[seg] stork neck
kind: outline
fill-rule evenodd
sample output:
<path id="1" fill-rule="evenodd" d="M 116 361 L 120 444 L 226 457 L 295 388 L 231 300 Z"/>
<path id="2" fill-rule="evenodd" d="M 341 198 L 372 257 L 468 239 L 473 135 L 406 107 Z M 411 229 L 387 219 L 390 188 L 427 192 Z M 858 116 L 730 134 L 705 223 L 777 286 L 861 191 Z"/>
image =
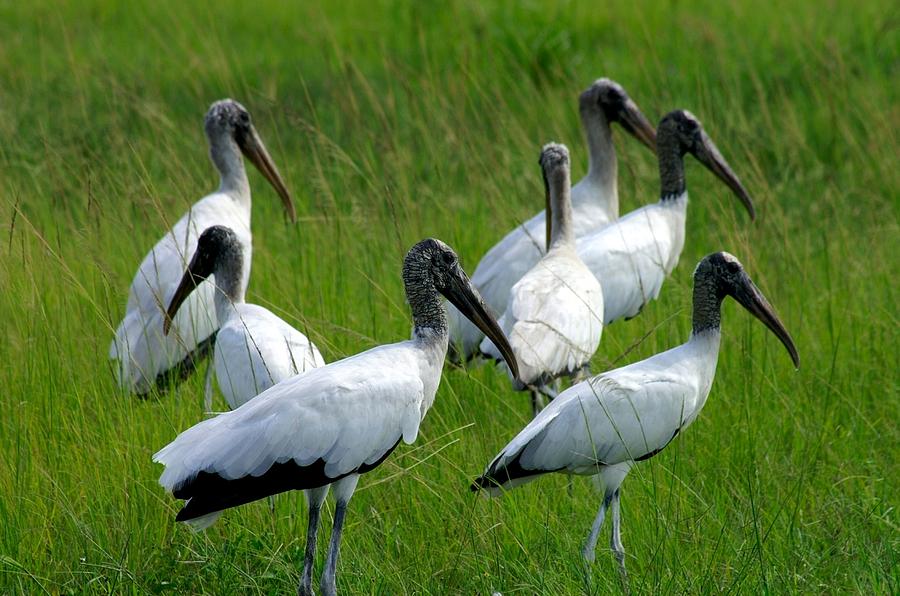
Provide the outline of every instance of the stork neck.
<path id="1" fill-rule="evenodd" d="M 216 290 L 214 300 L 218 322 L 221 326 L 228 318 L 233 309 L 233 305 L 245 302 L 246 289 L 243 283 L 243 261 L 241 248 L 237 245 L 229 248 L 227 252 L 219 257 L 214 273 Z"/>
<path id="2" fill-rule="evenodd" d="M 405 280 L 407 300 L 410 306 L 414 325 L 413 336 L 417 339 L 433 341 L 442 339 L 446 342 L 449 336 L 447 319 L 440 295 L 435 289 L 432 283 L 415 283 Z"/>
<path id="3" fill-rule="evenodd" d="M 693 298 L 692 331 L 694 335 L 710 331 L 718 331 L 721 323 L 721 305 L 725 295 L 719 290 L 717 281 L 712 275 L 697 276 L 694 281 Z"/>
<path id="4" fill-rule="evenodd" d="M 657 148 L 661 187 L 660 196 L 663 201 L 676 199 L 685 193 L 686 189 L 684 170 L 684 151 L 674 134 L 666 134 L 668 129 L 662 129 L 657 139 Z"/>
<path id="5" fill-rule="evenodd" d="M 574 239 L 573 220 L 571 200 L 571 185 L 569 168 L 565 167 L 553 172 L 549 178 L 551 213 L 551 226 L 550 249 L 561 245 L 574 246 Z"/>
<path id="6" fill-rule="evenodd" d="M 240 150 L 232 136 L 225 131 L 209 138 L 210 148 L 210 157 L 220 176 L 220 184 L 219 191 L 230 195 L 236 198 L 249 200 L 250 194 L 249 182 Z"/>
<path id="7" fill-rule="evenodd" d="M 581 110 L 581 117 L 589 152 L 589 170 L 586 177 L 600 192 L 590 194 L 606 204 L 603 205 L 612 216 L 617 216 L 619 209 L 617 186 L 617 158 L 613 141 L 611 126 L 603 110 L 598 107 L 594 107 Z"/>
<path id="8" fill-rule="evenodd" d="M 431 257 L 423 246 L 424 243 L 419 243 L 410 250 L 405 257 L 402 272 L 406 297 L 410 307 L 414 325 L 413 337 L 417 339 L 442 338 L 445 344 L 449 335 L 447 317 L 433 279 L 431 271 Z"/>

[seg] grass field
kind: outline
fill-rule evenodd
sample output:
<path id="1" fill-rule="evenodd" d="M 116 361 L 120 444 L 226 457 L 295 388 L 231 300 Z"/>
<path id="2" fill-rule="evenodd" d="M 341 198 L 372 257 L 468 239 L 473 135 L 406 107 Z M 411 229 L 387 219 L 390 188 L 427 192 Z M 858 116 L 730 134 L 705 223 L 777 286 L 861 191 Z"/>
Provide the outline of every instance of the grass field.
<path id="1" fill-rule="evenodd" d="M 623 489 L 623 535 L 634 593 L 900 593 L 900 416 L 897 270 L 900 263 L 900 10 L 891 1 L 801 2 L 769 7 L 746 2 L 545 3 L 421 2 L 405 9 L 370 0 L 287 8 L 223 0 L 206 7 L 184 2 L 0 2 L 0 326 L 0 594 L 291 593 L 297 585 L 304 547 L 305 505 L 300 493 L 279 497 L 274 516 L 264 501 L 230 511 L 208 532 L 197 535 L 173 521 L 179 504 L 161 490 L 150 455 L 203 416 L 201 374 L 159 399 L 140 401 L 119 394 L 105 354 L 138 262 L 166 228 L 216 183 L 203 135 L 202 117 L 212 100 L 231 95 L 247 105 L 297 201 L 300 223 L 287 225 L 276 196 L 254 171 L 254 258 L 249 297 L 306 330 L 329 360 L 409 336 L 410 324 L 399 275 L 402 254 L 423 236 L 440 237 L 456 248 L 469 271 L 489 246 L 544 204 L 537 159 L 541 143 L 554 139 L 570 145 L 576 180 L 587 168 L 576 95 L 600 75 L 619 80 L 652 121 L 678 106 L 695 112 L 757 201 L 759 216 L 753 225 L 724 187 L 693 161 L 687 168 L 691 197 L 686 248 L 661 297 L 636 319 L 607 328 L 593 369 L 632 362 L 682 342 L 689 332 L 691 271 L 701 256 L 723 248 L 739 256 L 793 333 L 803 364 L 797 373 L 775 338 L 732 302 L 725 307 L 723 344 L 715 386 L 702 416 L 665 451 L 634 470 Z M 491 502 L 471 495 L 466 485 L 530 416 L 528 398 L 511 392 L 504 376 L 484 366 L 470 371 L 449 369 L 415 446 L 404 446 L 360 484 L 348 521 L 337 585 L 345 593 L 621 593 L 613 559 L 605 547 L 588 569 L 578 555 L 599 501 L 588 481 L 549 477 Z M 654 156 L 618 131 L 622 213 L 657 199 L 658 179 Z"/>

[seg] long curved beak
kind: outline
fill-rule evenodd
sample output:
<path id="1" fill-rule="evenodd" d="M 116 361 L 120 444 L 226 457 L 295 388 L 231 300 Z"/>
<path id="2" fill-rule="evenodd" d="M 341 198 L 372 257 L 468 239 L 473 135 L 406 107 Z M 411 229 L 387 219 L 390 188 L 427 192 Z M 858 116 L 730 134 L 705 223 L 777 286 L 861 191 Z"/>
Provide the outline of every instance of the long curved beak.
<path id="1" fill-rule="evenodd" d="M 489 312 L 482 298 L 462 269 L 458 268 L 456 273 L 452 277 L 449 287 L 440 291 L 456 308 L 491 340 L 501 353 L 515 379 L 519 378 L 518 364 L 512 349 L 506 337 L 495 319 Z"/>
<path id="2" fill-rule="evenodd" d="M 201 251 L 197 250 L 194 255 L 179 284 L 174 293 L 167 309 L 163 327 L 164 334 L 168 336 L 172 321 L 182 304 L 195 288 L 212 273 L 211 268 L 203 264 L 207 261 L 201 255 Z"/>
<path id="3" fill-rule="evenodd" d="M 799 368 L 799 356 L 791 336 L 775 313 L 773 308 L 761 292 L 748 276 L 744 273 L 744 281 L 734 293 L 735 299 L 751 313 L 768 327 L 772 332 L 783 344 L 787 350 L 794 364 L 795 368 Z"/>
<path id="4" fill-rule="evenodd" d="M 633 100 L 628 99 L 619 112 L 619 119 L 620 123 L 624 129 L 652 151 L 656 154 L 656 131 L 654 127 L 651 123 L 644 115 Z"/>
<path id="5" fill-rule="evenodd" d="M 729 165 L 722 156 L 716 146 L 703 131 L 701 138 L 701 149 L 692 152 L 699 161 L 703 164 L 732 190 L 746 208 L 752 221 L 755 219 L 755 209 L 751 197 Z"/>
<path id="6" fill-rule="evenodd" d="M 242 152 L 264 176 L 277 192 L 291 221 L 296 223 L 296 213 L 292 199 L 274 163 L 257 132 L 255 128 L 251 125 L 248 133 L 238 138 L 238 143 Z"/>

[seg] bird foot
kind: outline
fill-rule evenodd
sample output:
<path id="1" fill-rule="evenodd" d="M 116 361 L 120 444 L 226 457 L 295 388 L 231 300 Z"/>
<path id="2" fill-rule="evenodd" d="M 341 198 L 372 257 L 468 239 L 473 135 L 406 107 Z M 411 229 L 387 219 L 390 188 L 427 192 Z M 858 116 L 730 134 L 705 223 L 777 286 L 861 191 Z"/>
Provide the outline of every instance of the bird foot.
<path id="1" fill-rule="evenodd" d="M 590 549 L 586 547 L 582 550 L 582 556 L 587 563 L 593 563 L 595 560 L 595 553 L 594 549 Z"/>

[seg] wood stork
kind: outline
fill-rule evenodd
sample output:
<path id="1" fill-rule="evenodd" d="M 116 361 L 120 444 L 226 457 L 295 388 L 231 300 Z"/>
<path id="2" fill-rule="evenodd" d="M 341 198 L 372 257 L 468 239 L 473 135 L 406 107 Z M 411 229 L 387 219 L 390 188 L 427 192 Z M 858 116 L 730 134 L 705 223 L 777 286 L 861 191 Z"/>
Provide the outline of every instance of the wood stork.
<path id="1" fill-rule="evenodd" d="M 620 534 L 619 492 L 621 483 L 633 465 L 657 454 L 697 417 L 705 403 L 714 378 L 720 343 L 721 302 L 730 295 L 766 325 L 785 345 L 796 367 L 800 361 L 791 338 L 766 299 L 752 281 L 736 258 L 724 251 L 704 257 L 694 272 L 692 333 L 686 343 L 642 361 L 601 374 L 571 387 L 556 398 L 501 451 L 472 486 L 473 490 L 485 489 L 492 494 L 521 485 L 550 472 L 596 476 L 603 491 L 603 498 L 583 551 L 583 557 L 592 562 L 598 535 L 608 507 L 613 512 L 611 547 L 624 574 L 624 554 Z"/>
<path id="2" fill-rule="evenodd" d="M 324 365 L 324 361 L 318 349 L 308 338 L 266 308 L 245 302 L 244 270 L 249 269 L 249 260 L 245 258 L 241 242 L 233 230 L 225 226 L 216 225 L 208 228 L 200 235 L 194 255 L 169 304 L 164 325 L 164 333 L 169 333 L 171 322 L 184 302 L 203 281 L 214 275 L 215 287 L 214 302 L 218 325 L 214 352 L 215 372 L 218 385 L 230 407 L 235 409 L 270 387 L 296 374 Z M 212 404 L 207 403 L 207 412 Z"/>
<path id="3" fill-rule="evenodd" d="M 519 367 L 520 376 L 512 381 L 515 390 L 531 390 L 533 411 L 536 415 L 542 406 L 541 393 L 554 396 L 545 384 L 561 376 L 579 373 L 589 362 L 599 345 L 602 331 L 603 297 L 600 283 L 576 254 L 570 191 L 569 153 L 564 145 L 550 143 L 543 148 L 540 159 L 545 188 L 549 246 L 545 256 L 512 287 L 504 314 L 498 322 L 510 342 Z M 499 361 L 501 355 L 489 338 L 484 338 L 480 347 L 482 354 Z"/>
<path id="4" fill-rule="evenodd" d="M 190 295 L 174 320 L 175 333 L 164 334 L 165 305 L 169 304 L 187 263 L 191 260 L 200 233 L 212 225 L 227 225 L 234 231 L 249 265 L 242 270 L 241 291 L 247 287 L 252 246 L 250 228 L 251 196 L 248 178 L 241 157 L 241 152 L 252 162 L 277 191 L 290 218 L 295 220 L 295 212 L 289 192 L 250 119 L 248 111 L 235 100 L 226 99 L 213 103 L 205 117 L 205 129 L 210 148 L 210 157 L 221 178 L 219 189 L 195 203 L 156 244 L 143 260 L 131 284 L 125 317 L 119 325 L 109 351 L 109 357 L 117 362 L 117 378 L 121 388 L 137 394 L 147 394 L 154 386 L 163 387 L 172 379 L 179 380 L 189 374 L 199 360 L 208 353 L 216 327 L 213 280 L 204 283 Z"/>
<path id="5" fill-rule="evenodd" d="M 631 212 L 616 222 L 577 240 L 577 252 L 602 285 L 605 305 L 604 324 L 636 316 L 647 302 L 658 297 L 663 282 L 677 264 L 684 245 L 686 213 L 688 201 L 684 170 L 684 155 L 689 152 L 725 183 L 742 202 L 754 220 L 755 213 L 751 197 L 708 136 L 695 116 L 683 109 L 666 114 L 657 128 L 657 148 L 661 186 L 660 201 Z"/>
<path id="6" fill-rule="evenodd" d="M 414 324 L 412 340 L 384 345 L 290 378 L 269 389 L 237 409 L 194 425 L 153 456 L 166 467 L 159 482 L 177 498 L 188 500 L 175 519 L 206 527 L 226 509 L 292 489 L 306 489 L 309 501 L 309 525 L 300 594 L 312 594 L 311 579 L 320 509 L 331 485 L 337 502 L 333 530 L 320 587 L 324 594 L 334 594 L 337 561 L 346 507 L 362 474 L 376 468 L 401 441 L 413 443 L 421 422 L 434 399 L 448 346 L 447 319 L 439 294 L 444 296 L 494 340 L 515 375 L 518 370 L 510 347 L 450 248 L 440 240 L 426 239 L 413 246 L 405 257 L 402 274 Z"/>
<path id="7" fill-rule="evenodd" d="M 617 161 L 610 124 L 617 123 L 650 149 L 655 151 L 656 135 L 652 125 L 621 86 L 612 80 L 600 78 L 580 95 L 579 105 L 582 124 L 587 140 L 590 160 L 588 174 L 572 188 L 573 232 L 577 239 L 602 227 L 618 218 Z M 546 219 L 543 211 L 510 232 L 484 255 L 473 273 L 472 280 L 494 312 L 502 312 L 506 306 L 510 290 L 544 255 L 546 236 Z M 464 361 L 477 354 L 483 335 L 449 306 L 453 358 Z"/>

